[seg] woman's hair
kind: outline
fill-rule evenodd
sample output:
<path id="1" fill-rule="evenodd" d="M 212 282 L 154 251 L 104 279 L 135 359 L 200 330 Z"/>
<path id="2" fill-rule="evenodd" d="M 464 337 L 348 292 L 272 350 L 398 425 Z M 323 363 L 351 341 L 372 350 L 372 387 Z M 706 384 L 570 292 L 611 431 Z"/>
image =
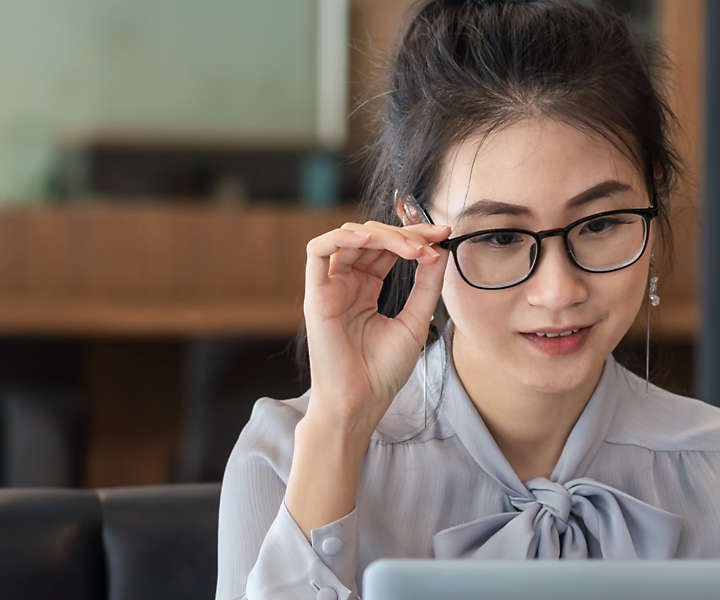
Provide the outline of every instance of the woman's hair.
<path id="1" fill-rule="evenodd" d="M 591 135 L 601 135 L 626 155 L 644 176 L 650 197 L 654 188 L 658 202 L 660 237 L 668 256 L 672 255 L 668 202 L 682 165 L 670 138 L 676 119 L 661 90 L 660 79 L 670 63 L 658 42 L 636 36 L 624 18 L 607 7 L 574 0 L 495 1 L 487 0 L 423 0 L 415 3 L 392 57 L 382 109 L 379 114 L 380 135 L 371 150 L 371 168 L 361 204 L 367 219 L 400 226 L 393 197 L 411 194 L 424 206 L 433 198 L 443 161 L 451 148 L 479 132 L 486 136 L 527 118 L 546 117 L 568 124 Z M 399 259 L 385 279 L 378 303 L 379 312 L 391 318 L 398 314 L 407 300 L 414 280 L 415 262 Z M 441 298 L 438 304 L 428 342 L 435 340 L 449 318 Z M 297 338 L 296 361 L 301 370 L 308 364 L 304 324 Z"/>

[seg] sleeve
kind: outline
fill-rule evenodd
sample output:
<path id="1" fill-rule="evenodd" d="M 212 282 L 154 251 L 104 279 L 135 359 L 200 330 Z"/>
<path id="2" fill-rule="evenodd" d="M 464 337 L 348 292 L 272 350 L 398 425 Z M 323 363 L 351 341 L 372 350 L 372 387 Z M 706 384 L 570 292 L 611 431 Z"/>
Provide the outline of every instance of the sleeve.
<path id="1" fill-rule="evenodd" d="M 355 578 L 357 565 L 357 509 L 333 522 L 311 531 L 312 544 L 308 541 L 284 504 L 285 485 L 272 464 L 273 451 L 262 451 L 263 441 L 254 435 L 252 417 L 233 449 L 226 466 L 221 490 L 218 531 L 218 572 L 216 600 L 273 600 L 277 599 L 320 600 L 346 600 L 358 598 Z M 287 434 L 281 432 L 268 437 L 268 422 L 264 419 L 265 438 Z M 287 460 L 291 460 L 292 439 Z"/>

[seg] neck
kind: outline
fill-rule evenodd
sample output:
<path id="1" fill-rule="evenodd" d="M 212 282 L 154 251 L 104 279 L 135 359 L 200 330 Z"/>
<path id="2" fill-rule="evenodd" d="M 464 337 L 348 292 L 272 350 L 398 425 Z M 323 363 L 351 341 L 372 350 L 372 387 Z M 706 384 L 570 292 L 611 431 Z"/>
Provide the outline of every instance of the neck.
<path id="1" fill-rule="evenodd" d="M 497 368 L 478 369 L 482 362 L 465 350 L 465 346 L 452 343 L 453 359 L 457 373 L 468 394 L 498 446 L 522 482 L 535 477 L 550 477 L 570 433 L 595 388 L 602 371 L 602 364 L 596 375 L 574 388 L 555 393 L 531 388 L 509 378 Z"/>

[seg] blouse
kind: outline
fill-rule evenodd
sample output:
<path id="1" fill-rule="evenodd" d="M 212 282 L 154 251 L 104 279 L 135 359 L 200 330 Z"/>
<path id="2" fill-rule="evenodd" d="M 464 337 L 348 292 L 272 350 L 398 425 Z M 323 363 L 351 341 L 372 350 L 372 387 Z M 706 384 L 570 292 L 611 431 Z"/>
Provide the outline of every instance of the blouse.
<path id="1" fill-rule="evenodd" d="M 380 558 L 556 559 L 561 558 L 652 559 L 687 558 L 720 558 L 720 410 L 702 401 L 676 395 L 646 382 L 621 366 L 612 355 L 606 359 L 600 380 L 572 429 L 551 475 L 520 481 L 493 438 L 457 376 L 449 350 L 453 327 L 451 322 L 441 337 L 422 354 L 406 385 L 399 392 L 370 439 L 353 511 L 335 521 L 312 530 L 309 542 L 288 511 L 283 499 L 292 459 L 295 427 L 306 411 L 312 389 L 290 400 L 259 398 L 228 459 L 222 483 L 219 515 L 217 600 L 358 599 L 362 593 L 362 573 L 369 563 Z"/>

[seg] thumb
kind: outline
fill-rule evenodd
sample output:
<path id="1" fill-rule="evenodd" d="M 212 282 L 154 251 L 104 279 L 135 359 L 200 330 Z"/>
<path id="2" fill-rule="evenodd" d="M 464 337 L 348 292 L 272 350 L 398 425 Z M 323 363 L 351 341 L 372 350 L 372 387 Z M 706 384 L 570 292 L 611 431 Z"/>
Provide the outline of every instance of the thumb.
<path id="1" fill-rule="evenodd" d="M 438 248 L 440 255 L 434 262 L 418 262 L 415 274 L 415 281 L 409 296 L 402 310 L 396 317 L 411 331 L 420 348 L 427 339 L 430 320 L 439 300 L 442 289 L 443 278 L 450 252 Z"/>

